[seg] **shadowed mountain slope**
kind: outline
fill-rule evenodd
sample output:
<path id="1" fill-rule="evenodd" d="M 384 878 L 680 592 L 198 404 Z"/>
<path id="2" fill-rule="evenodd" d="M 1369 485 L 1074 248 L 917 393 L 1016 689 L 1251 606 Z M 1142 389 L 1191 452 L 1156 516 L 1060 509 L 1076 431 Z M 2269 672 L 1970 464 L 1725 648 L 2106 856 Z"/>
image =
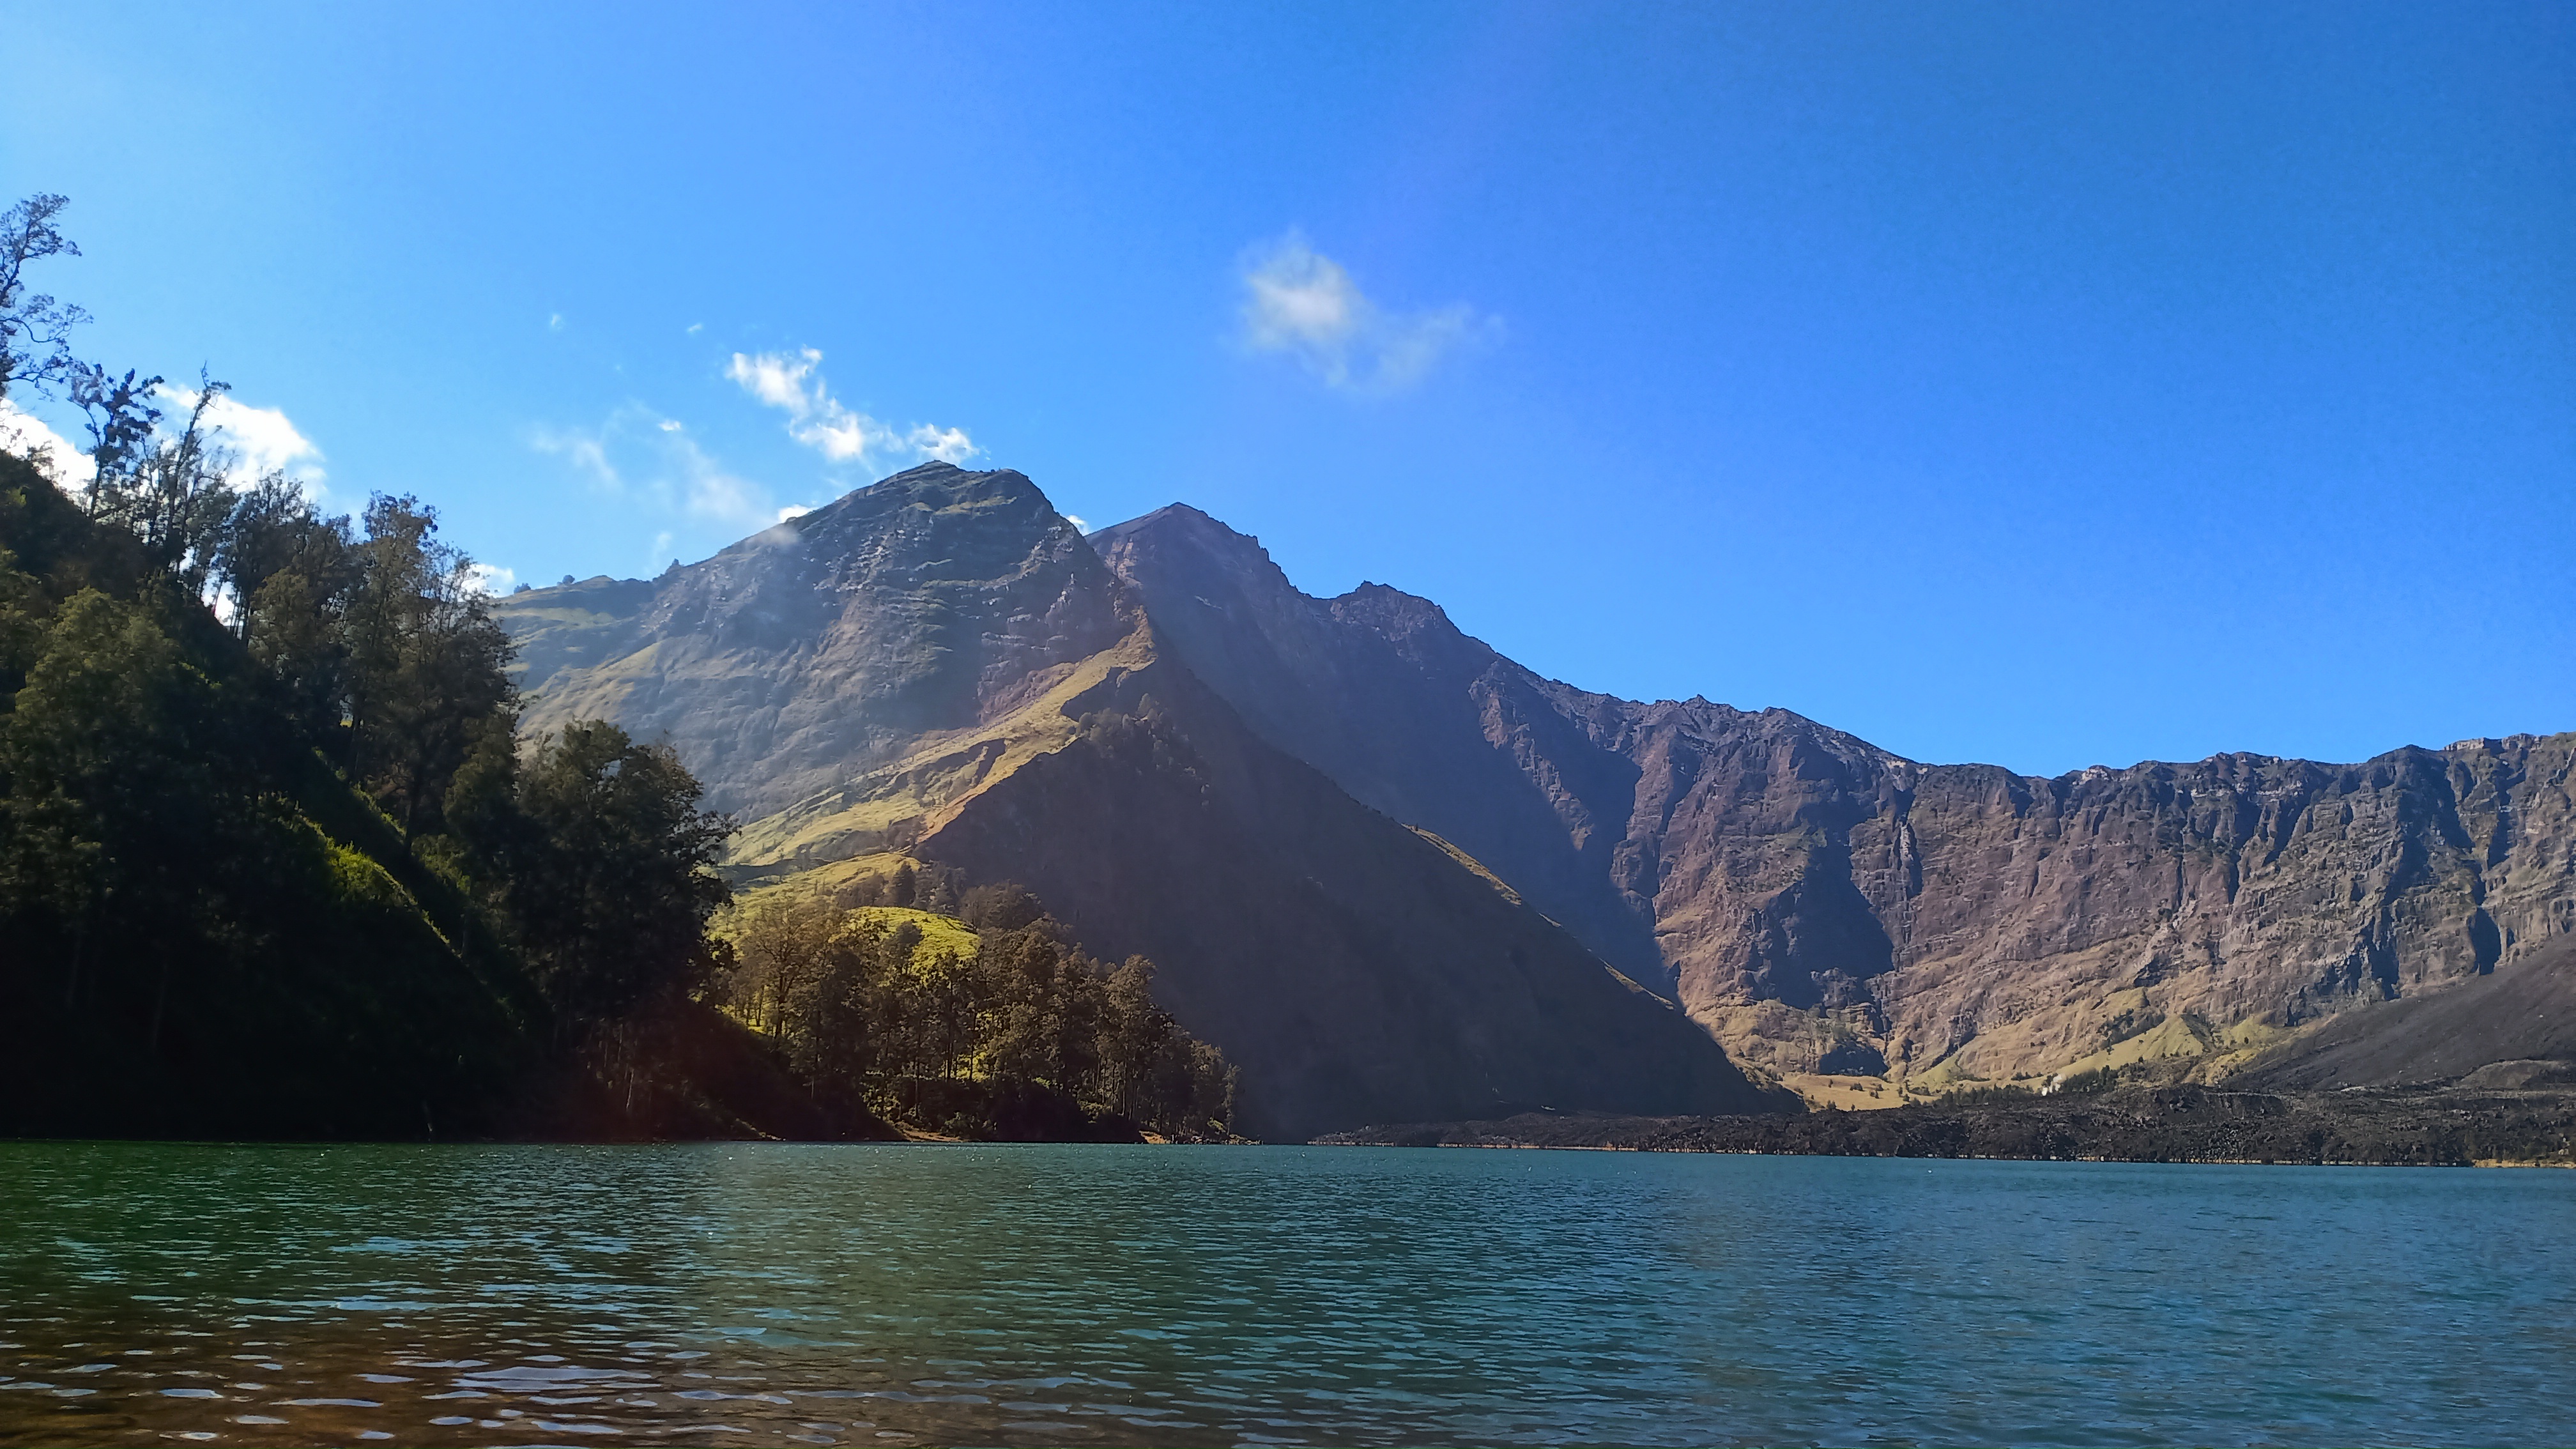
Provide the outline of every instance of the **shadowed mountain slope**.
<path id="1" fill-rule="evenodd" d="M 2308 1036 L 2261 1060 L 2232 1082 L 2260 1090 L 2319 1091 L 2358 1086 L 2401 1086 L 2460 1083 L 2497 1087 L 2576 1082 L 2576 935 L 2562 935 L 2535 953 L 2447 990 L 2396 1000 L 2367 1011 L 2340 1014 Z"/>
<path id="2" fill-rule="evenodd" d="M 596 581 L 512 596 L 499 611 L 522 645 L 535 725 L 595 715 L 671 739 L 717 800 L 745 817 L 734 858 L 745 865 L 802 868 L 896 852 L 1030 885 L 1097 951 L 1151 955 L 1162 967 L 1156 993 L 1191 1032 L 1222 1047 L 1245 1070 L 1245 1120 L 1267 1135 L 1292 1137 L 1389 1118 L 1490 1112 L 1498 1104 L 1699 1112 L 1795 1107 L 1788 1094 L 1756 1088 L 1675 1006 L 1627 982 L 1463 854 L 1351 799 L 1325 776 L 1256 738 L 1232 707 L 1166 654 L 1151 616 L 1023 477 L 933 464 L 904 473 L 651 583 Z"/>
<path id="3" fill-rule="evenodd" d="M 1620 1112 L 1641 1101 L 1725 1104 L 1695 1110 L 1775 1110 L 1795 1104 L 1754 1092 L 1705 1034 L 1671 1005 L 1616 974 L 1450 847 L 1353 801 L 1319 773 L 1258 741 L 1187 670 L 1162 660 L 1115 673 L 1063 708 L 1082 722 L 1076 738 L 992 784 L 927 832 L 917 850 L 982 878 L 1015 877 L 1065 911 L 1079 938 L 1112 956 L 1141 952 L 1165 964 L 1157 995 L 1190 1028 L 1220 1043 L 1256 1086 L 1248 1107 L 1266 1135 L 1302 1137 L 1342 1124 L 1448 1114 L 1472 1104 L 1582 1104 Z"/>
<path id="4" fill-rule="evenodd" d="M 1633 704 L 1543 680 L 1458 631 L 1435 605 L 1373 584 L 1324 601 L 1297 592 L 1254 541 L 1179 505 L 1091 536 L 1179 655 L 1268 742 L 1324 771 L 1362 802 L 1452 839 L 1623 971 L 1663 986 L 1740 1053 L 1784 1071 L 1887 1075 L 1933 1085 L 2174 1057 L 2222 1071 L 2280 1035 L 2332 1013 L 2469 980 L 2576 928 L 2576 735 L 2472 741 L 2342 766 L 2241 754 L 2037 779 L 1986 766 L 1922 766 L 1785 711 L 1743 712 L 1702 700 Z"/>

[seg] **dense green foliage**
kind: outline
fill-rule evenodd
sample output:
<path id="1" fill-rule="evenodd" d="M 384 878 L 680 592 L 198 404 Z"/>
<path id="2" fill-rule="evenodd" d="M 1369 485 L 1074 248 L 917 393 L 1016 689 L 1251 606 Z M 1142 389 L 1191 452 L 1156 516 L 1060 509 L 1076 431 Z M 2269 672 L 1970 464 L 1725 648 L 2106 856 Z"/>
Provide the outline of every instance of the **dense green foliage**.
<path id="1" fill-rule="evenodd" d="M 60 339 L 81 314 L 24 289 L 25 262 L 74 251 L 53 229 L 61 199 L 40 196 L 0 217 L 0 385 L 58 389 L 89 412 L 91 478 L 67 493 L 31 458 L 0 459 L 0 1030 L 0 1131 L 124 1134 L 400 1135 L 505 1128 L 531 1114 L 530 1095 L 598 1075 L 603 1055 L 621 1058 L 631 1100 L 637 1015 L 687 1009 L 721 959 L 705 930 L 726 889 L 706 867 L 728 829 L 672 754 L 593 722 L 519 748 L 508 639 L 493 620 L 469 558 L 437 540 L 435 515 L 412 498 L 374 497 L 360 519 L 325 516 L 292 480 L 273 475 L 243 485 L 207 420 L 221 383 L 178 394 L 71 359 Z M 165 420 L 155 399 L 173 396 L 189 411 Z"/>
<path id="2" fill-rule="evenodd" d="M 528 762 L 499 734 L 457 773 L 450 800 L 464 874 L 484 889 L 549 999 L 568 1020 L 608 1020 L 698 994 L 726 960 L 706 934 L 709 917 L 730 895 L 722 881 L 706 869 L 731 827 L 722 817 L 697 809 L 701 788 L 667 745 L 638 745 L 613 724 L 584 721 L 538 743 Z"/>
<path id="3" fill-rule="evenodd" d="M 738 922 L 739 963 L 730 984 L 734 1010 L 786 1046 L 794 1070 L 815 1089 L 859 1093 L 883 1116 L 988 1136 L 990 1122 L 947 1120 L 955 1095 L 924 1087 L 966 1080 L 1005 1090 L 1044 1087 L 1099 1112 L 1114 1113 L 1176 1140 L 1223 1139 L 1232 1114 L 1235 1074 L 1216 1049 L 1187 1035 L 1151 998 L 1152 963 L 1137 956 L 1114 968 L 1080 950 L 1026 892 L 1004 884 L 965 891 L 959 907 L 974 933 L 969 951 L 928 941 L 914 910 L 809 900 L 761 902 Z M 934 873 L 924 901 L 960 899 L 944 877 Z M 912 876 L 907 866 L 895 893 L 909 894 Z"/>
<path id="4" fill-rule="evenodd" d="M 345 1133 L 424 1132 L 488 1119 L 537 1002 L 517 989 L 514 966 L 482 941 L 461 897 L 410 853 L 391 824 L 331 770 L 284 709 L 271 678 L 134 533 L 91 520 L 21 459 L 0 460 L 0 883 L 0 982 L 10 1037 L 0 1125 L 20 1131 Z"/>

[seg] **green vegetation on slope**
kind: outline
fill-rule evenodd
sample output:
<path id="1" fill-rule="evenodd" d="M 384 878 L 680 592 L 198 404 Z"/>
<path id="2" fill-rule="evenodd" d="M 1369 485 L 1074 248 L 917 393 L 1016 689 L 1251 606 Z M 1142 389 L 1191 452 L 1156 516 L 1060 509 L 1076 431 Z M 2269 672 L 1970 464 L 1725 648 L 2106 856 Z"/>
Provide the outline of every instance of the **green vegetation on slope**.
<path id="1" fill-rule="evenodd" d="M 944 871 L 919 872 L 907 861 L 887 877 L 867 876 L 832 900 L 776 887 L 729 922 L 740 961 L 729 982 L 732 1011 L 781 1045 L 798 1079 L 818 1095 L 856 1095 L 878 1114 L 916 1128 L 965 1137 L 1119 1136 L 1130 1122 L 1174 1140 L 1225 1140 L 1230 1134 L 1236 1074 L 1215 1049 L 1187 1035 L 1151 999 L 1152 963 L 1137 956 L 1114 968 L 1083 953 L 1028 892 L 1007 884 L 958 891 Z"/>
<path id="2" fill-rule="evenodd" d="M 723 958 L 704 930 L 726 889 L 705 867 L 730 824 L 698 808 L 699 787 L 670 752 L 591 721 L 520 747 L 508 654 L 466 557 L 436 540 L 436 517 L 412 499 L 375 497 L 360 520 L 323 516 L 293 482 L 275 474 L 238 489 L 205 417 L 222 384 L 204 382 L 184 419 L 165 420 L 152 402 L 158 381 L 77 362 L 59 342 L 76 313 L 23 290 L 25 263 L 72 250 L 52 227 L 62 201 L 41 196 L 0 216 L 0 398 L 15 384 L 65 393 L 90 416 L 92 479 L 68 495 L 32 460 L 0 453 L 0 1023 L 0 1132 L 120 1135 L 409 1136 L 506 1130 L 634 1130 L 633 1104 L 672 1098 L 665 1047 L 744 1082 L 760 1075 L 701 997 Z"/>

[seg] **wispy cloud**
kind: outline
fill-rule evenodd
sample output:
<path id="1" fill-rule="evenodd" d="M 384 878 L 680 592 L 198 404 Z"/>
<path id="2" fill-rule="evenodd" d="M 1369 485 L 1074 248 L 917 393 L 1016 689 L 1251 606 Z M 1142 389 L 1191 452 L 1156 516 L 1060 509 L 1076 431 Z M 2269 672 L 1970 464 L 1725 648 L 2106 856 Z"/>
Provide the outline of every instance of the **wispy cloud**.
<path id="1" fill-rule="evenodd" d="M 467 571 L 471 585 L 486 595 L 503 595 L 511 592 L 517 582 L 515 571 L 509 568 L 479 562 L 471 565 Z"/>
<path id="2" fill-rule="evenodd" d="M 322 451 L 294 425 L 281 408 L 253 408 L 226 394 L 217 394 L 203 415 L 208 443 L 229 457 L 225 480 L 236 489 L 246 488 L 268 473 L 281 473 L 295 480 L 317 498 L 325 494 Z M 51 479 L 66 490 L 86 486 L 95 473 L 91 460 L 70 440 L 5 399 L 0 399 L 0 448 L 30 456 L 43 452 Z M 165 411 L 162 433 L 166 437 L 200 401 L 198 391 L 164 386 L 155 391 Z"/>
<path id="3" fill-rule="evenodd" d="M 932 458 L 959 464 L 981 453 L 964 429 L 921 424 L 903 431 L 844 405 L 832 396 L 819 368 L 824 356 L 818 349 L 807 348 L 794 352 L 733 354 L 726 375 L 761 403 L 788 413 L 787 433 L 799 443 L 817 450 L 829 461 L 865 468 Z"/>
<path id="4" fill-rule="evenodd" d="M 732 471 L 698 442 L 681 421 L 632 403 L 616 410 L 597 429 L 546 426 L 533 429 L 527 440 L 536 451 L 561 458 L 601 492 L 638 497 L 670 510 L 730 528 L 755 529 L 776 523 L 779 509 L 767 488 Z"/>
<path id="5" fill-rule="evenodd" d="M 610 491 L 618 491 L 624 480 L 608 457 L 604 434 L 540 426 L 530 435 L 530 443 L 537 451 L 564 458 L 578 471 L 590 477 L 595 485 Z"/>
<path id="6" fill-rule="evenodd" d="M 1301 233 L 1294 232 L 1245 254 L 1242 264 L 1241 341 L 1253 351 L 1288 354 L 1330 388 L 1381 395 L 1400 392 L 1418 383 L 1441 358 L 1458 348 L 1499 339 L 1502 322 L 1464 304 L 1413 312 L 1389 311 L 1367 296 L 1339 262 L 1313 249 Z"/>

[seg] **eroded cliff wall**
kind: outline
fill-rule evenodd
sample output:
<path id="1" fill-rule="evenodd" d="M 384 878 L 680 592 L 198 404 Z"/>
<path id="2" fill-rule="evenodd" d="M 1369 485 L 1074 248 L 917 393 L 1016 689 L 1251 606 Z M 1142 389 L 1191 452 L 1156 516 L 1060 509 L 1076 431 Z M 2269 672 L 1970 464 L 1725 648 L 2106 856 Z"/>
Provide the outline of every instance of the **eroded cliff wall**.
<path id="1" fill-rule="evenodd" d="M 1182 657 L 1268 741 L 1321 769 L 1363 802 L 1455 841 L 1620 968 L 1661 986 L 1740 1054 L 1789 1073 L 1883 1074 L 1927 1085 L 2034 1076 L 2155 1056 L 2198 1059 L 2218 1071 L 2325 1014 L 2457 983 L 2576 928 L 2575 735 L 2471 741 L 2341 766 L 2240 754 L 2039 779 L 1988 766 L 1921 766 L 1784 710 L 1749 713 L 1703 700 L 1634 704 L 1543 680 L 1460 632 L 1432 603 L 1372 584 L 1330 601 L 1303 596 L 1253 541 L 1178 505 L 1092 536 Z"/>

